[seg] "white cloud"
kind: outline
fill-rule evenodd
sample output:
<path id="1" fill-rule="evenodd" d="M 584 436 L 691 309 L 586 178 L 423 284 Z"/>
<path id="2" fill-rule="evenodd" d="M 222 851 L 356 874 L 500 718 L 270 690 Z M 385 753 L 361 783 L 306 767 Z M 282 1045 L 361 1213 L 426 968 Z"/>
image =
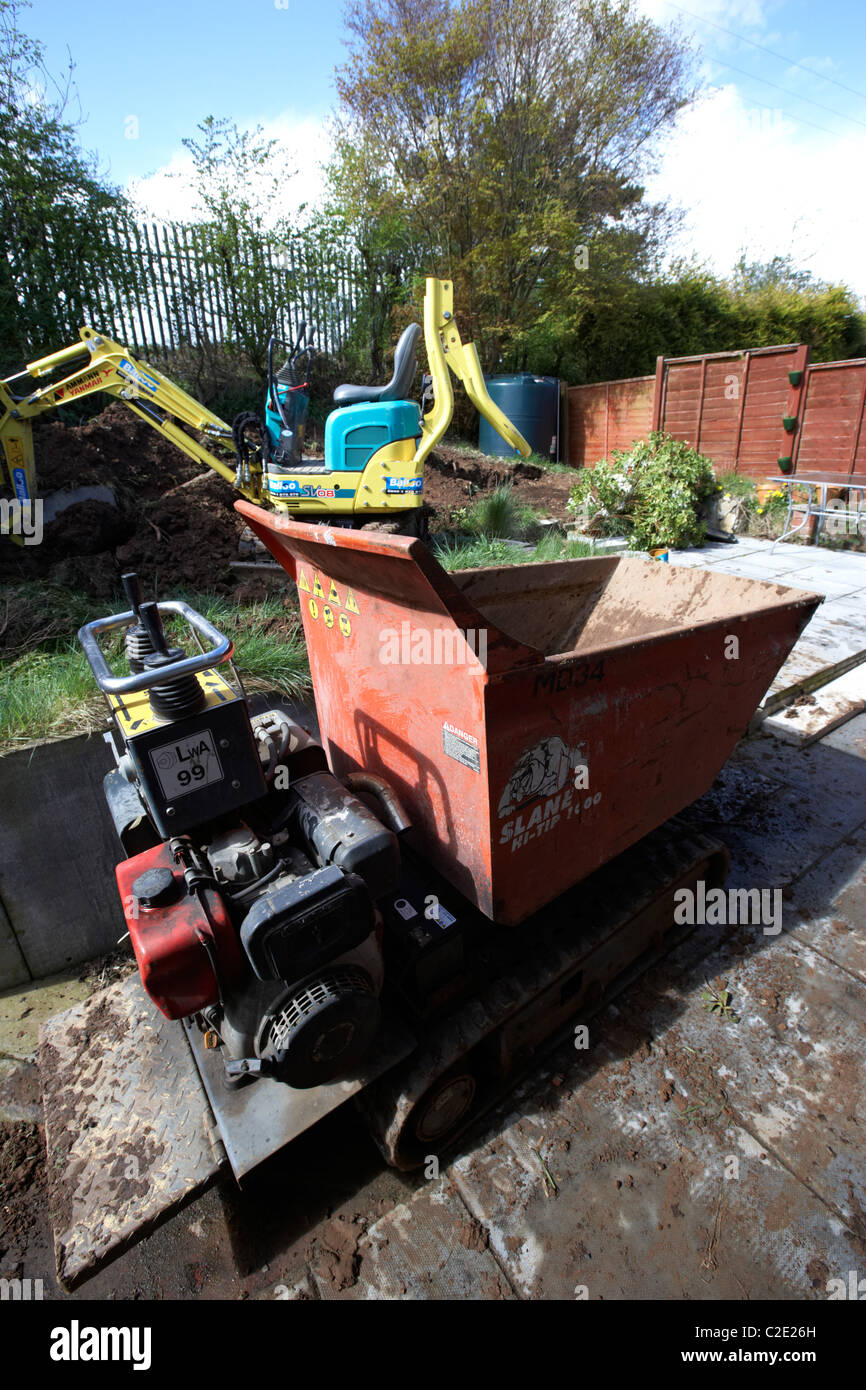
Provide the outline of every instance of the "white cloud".
<path id="1" fill-rule="evenodd" d="M 763 31 L 774 10 L 778 9 L 779 2 L 770 3 L 766 0 L 687 0 L 681 5 L 662 0 L 638 0 L 637 8 L 642 15 L 663 26 L 676 21 L 697 33 L 706 32 L 706 25 L 700 24 L 695 28 L 694 20 L 703 20 L 731 31 L 750 31 L 750 36 L 754 36 L 754 31 Z M 719 41 L 723 41 L 725 36 L 716 31 Z"/>
<path id="2" fill-rule="evenodd" d="M 648 197 L 673 201 L 685 210 L 685 225 L 674 249 L 676 255 L 695 256 L 721 274 L 728 274 L 742 252 L 755 261 L 787 253 L 820 278 L 848 283 L 866 297 L 866 284 L 860 228 L 866 221 L 866 185 L 855 173 L 866 165 L 866 130 L 853 129 L 834 137 L 792 120 L 774 105 L 761 106 L 746 100 L 734 84 L 725 84 L 680 113 L 676 126 L 661 151 L 657 172 L 647 179 Z M 298 116 L 290 111 L 262 124 L 265 136 L 280 141 L 280 174 L 285 186 L 277 211 L 294 215 L 301 203 L 314 205 L 321 199 L 324 183 L 321 166 L 331 150 L 327 120 Z M 157 172 L 134 182 L 130 190 L 151 216 L 172 220 L 193 216 L 192 160 L 182 148 Z M 761 0 L 742 0 L 737 9 L 740 24 L 751 14 L 757 23 L 762 10 Z M 689 9 L 715 17 L 721 0 L 686 0 Z M 661 0 L 643 0 L 643 10 L 664 9 Z"/>
<path id="3" fill-rule="evenodd" d="M 717 273 L 728 273 L 743 251 L 751 261 L 787 254 L 820 278 L 850 284 L 862 297 L 866 292 L 861 230 L 866 220 L 866 185 L 855 173 L 866 165 L 866 129 L 832 136 L 803 127 L 776 108 L 750 104 L 733 85 L 724 85 L 681 113 L 675 130 L 663 150 L 657 171 L 646 183 L 649 197 L 670 200 L 685 209 L 685 223 L 676 248 L 677 254 L 705 259 Z"/>
<path id="4" fill-rule="evenodd" d="M 273 206 L 275 214 L 295 217 L 301 204 L 313 205 L 320 201 L 324 190 L 324 180 L 321 166 L 330 152 L 330 139 L 325 121 L 286 112 L 272 120 L 262 121 L 263 138 L 277 140 L 278 147 L 273 169 L 280 181 L 281 191 Z M 190 220 L 196 216 L 192 158 L 184 148 L 174 154 L 168 163 L 150 175 L 131 181 L 127 192 L 149 216 L 166 220 Z"/>

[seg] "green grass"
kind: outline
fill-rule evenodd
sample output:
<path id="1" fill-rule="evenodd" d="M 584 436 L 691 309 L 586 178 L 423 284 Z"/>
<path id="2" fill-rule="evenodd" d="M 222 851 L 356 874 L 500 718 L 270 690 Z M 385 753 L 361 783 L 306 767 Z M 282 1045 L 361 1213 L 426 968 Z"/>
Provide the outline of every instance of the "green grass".
<path id="1" fill-rule="evenodd" d="M 569 540 L 557 532 L 551 530 L 539 541 L 530 559 L 533 562 L 552 561 L 590 557 L 594 552 L 590 542 L 579 540 Z"/>
<path id="2" fill-rule="evenodd" d="M 473 535 L 497 538 L 511 538 L 516 537 L 521 528 L 521 508 L 514 496 L 512 484 L 503 484 L 472 504 L 469 510 L 466 523 L 467 528 Z"/>
<path id="3" fill-rule="evenodd" d="M 88 619 L 125 608 L 125 600 L 100 604 L 84 595 L 53 586 L 50 594 L 33 593 L 41 586 L 23 585 L 8 588 L 0 597 L 15 639 L 11 651 L 0 660 L 0 751 L 28 742 L 79 732 L 91 732 L 107 726 L 106 708 L 74 633 Z M 309 688 L 309 667 L 298 613 L 277 595 L 241 607 L 220 596 L 183 594 L 184 599 L 235 641 L 235 661 L 247 689 L 276 689 L 295 699 Z M 123 672 L 122 638 L 104 639 L 102 647 L 114 669 Z M 176 639 L 186 630 L 180 619 L 168 623 L 168 633 Z M 194 649 L 184 636 L 184 646 Z"/>
<path id="4" fill-rule="evenodd" d="M 449 572 L 463 569 L 545 562 L 586 557 L 592 554 L 592 547 L 588 542 L 567 540 L 558 533 L 549 533 L 531 551 L 523 550 L 508 544 L 505 539 L 488 536 L 473 538 L 443 538 L 434 545 L 433 552 L 440 565 Z"/>
<path id="5" fill-rule="evenodd" d="M 43 648 L 27 654 L 10 663 L 0 666 L 0 748 L 66 733 L 89 731 L 97 726 L 95 705 L 101 704 L 94 695 L 94 680 L 82 653 L 71 650 L 48 651 Z"/>
<path id="6" fill-rule="evenodd" d="M 452 511 L 452 523 L 471 536 L 510 539 L 532 539 L 538 534 L 541 515 L 536 509 L 516 498 L 512 483 L 505 483 L 475 501 L 469 506 Z"/>

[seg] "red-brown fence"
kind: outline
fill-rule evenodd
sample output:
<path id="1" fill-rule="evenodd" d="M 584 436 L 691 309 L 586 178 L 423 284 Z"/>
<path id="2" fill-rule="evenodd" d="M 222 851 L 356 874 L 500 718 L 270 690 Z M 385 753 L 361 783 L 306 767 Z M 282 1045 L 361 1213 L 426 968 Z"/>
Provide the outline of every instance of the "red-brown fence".
<path id="1" fill-rule="evenodd" d="M 862 358 L 837 362 L 812 364 L 807 370 L 804 384 L 802 420 L 798 432 L 794 457 L 796 471 L 801 473 L 866 474 L 866 360 Z"/>
<path id="2" fill-rule="evenodd" d="M 762 478 L 779 470 L 779 459 L 792 459 L 809 348 L 797 344 L 679 359 L 661 359 L 656 376 L 654 427 L 689 443 L 712 459 L 718 473 L 735 472 Z"/>
<path id="3" fill-rule="evenodd" d="M 591 465 L 608 455 L 612 448 L 627 448 L 639 438 L 644 438 L 652 430 L 655 380 L 653 376 L 571 387 L 568 392 L 568 461 L 575 466 Z"/>
<path id="4" fill-rule="evenodd" d="M 682 358 L 659 358 L 655 376 L 569 388 L 568 462 L 575 467 L 590 465 L 658 429 L 687 442 L 712 459 L 718 473 L 738 472 L 761 480 L 785 471 L 845 474 L 866 472 L 866 359 L 809 365 L 809 347 L 800 343 Z"/>

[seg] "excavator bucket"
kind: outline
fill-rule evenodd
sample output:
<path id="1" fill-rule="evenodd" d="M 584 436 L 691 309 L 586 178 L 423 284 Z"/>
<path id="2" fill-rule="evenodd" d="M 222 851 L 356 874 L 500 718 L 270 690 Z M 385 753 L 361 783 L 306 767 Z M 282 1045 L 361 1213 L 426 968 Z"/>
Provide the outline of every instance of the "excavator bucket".
<path id="1" fill-rule="evenodd" d="M 782 586 L 630 557 L 576 560 L 446 573 L 421 541 L 369 531 L 313 527 L 239 501 L 237 509 L 295 581 L 302 611 L 322 738 L 336 776 L 362 769 L 385 776 L 410 810 L 415 848 L 492 920 L 517 925 L 695 800 L 710 787 L 821 598 Z"/>

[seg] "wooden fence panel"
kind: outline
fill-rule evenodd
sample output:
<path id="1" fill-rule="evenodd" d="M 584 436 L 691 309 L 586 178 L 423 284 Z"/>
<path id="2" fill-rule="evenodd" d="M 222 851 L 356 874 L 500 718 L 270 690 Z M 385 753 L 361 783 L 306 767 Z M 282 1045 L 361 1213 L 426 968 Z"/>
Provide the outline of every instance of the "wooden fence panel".
<path id="1" fill-rule="evenodd" d="M 575 468 L 593 464 L 606 457 L 612 448 L 627 448 L 638 439 L 646 437 L 652 427 L 653 394 L 655 377 L 637 378 L 568 388 L 568 411 L 567 462 Z"/>
<path id="2" fill-rule="evenodd" d="M 848 361 L 812 364 L 806 374 L 803 414 L 796 447 L 796 472 L 804 473 L 866 474 L 866 424 L 863 419 L 866 408 L 866 359 L 853 359 Z"/>
<path id="3" fill-rule="evenodd" d="M 805 345 L 792 344 L 679 359 L 664 359 L 656 376 L 655 426 L 711 458 L 718 473 L 735 472 L 761 479 L 778 474 L 780 458 L 794 456 L 795 436 L 785 431 L 784 417 L 799 418 L 809 349 Z M 801 376 L 793 383 L 789 373 Z"/>

